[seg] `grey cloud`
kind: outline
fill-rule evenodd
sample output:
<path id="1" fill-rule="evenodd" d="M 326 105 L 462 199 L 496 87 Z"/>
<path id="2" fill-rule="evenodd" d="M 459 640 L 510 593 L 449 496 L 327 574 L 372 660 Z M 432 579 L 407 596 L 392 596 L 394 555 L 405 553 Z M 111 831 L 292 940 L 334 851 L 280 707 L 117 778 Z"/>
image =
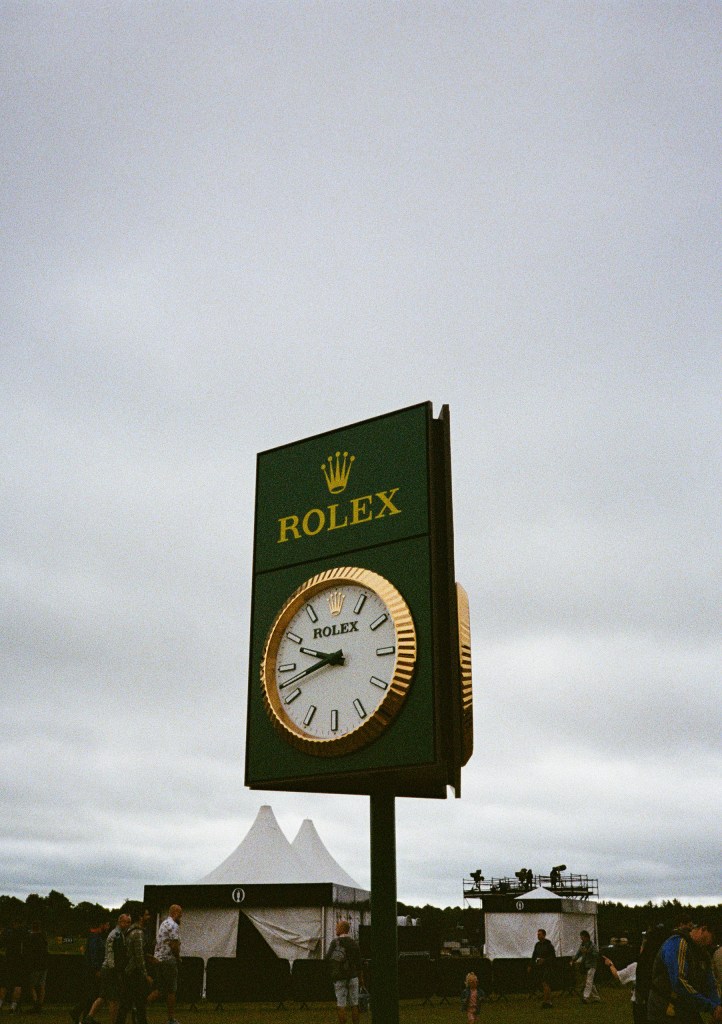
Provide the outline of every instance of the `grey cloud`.
<path id="1" fill-rule="evenodd" d="M 428 6 L 297 10 L 222 3 L 211 8 L 57 6 L 4 9 L 0 139 L 9 158 L 2 207 L 0 426 L 4 440 L 0 532 L 0 661 L 5 716 L 0 857 L 9 885 L 113 902 L 139 893 L 143 881 L 200 878 L 241 840 L 260 803 L 270 800 L 289 833 L 310 815 L 337 859 L 361 882 L 368 882 L 368 801 L 245 792 L 243 758 L 255 452 L 428 398 L 452 407 L 457 575 L 472 599 L 478 750 L 465 773 L 462 802 L 398 804 L 399 895 L 413 902 L 459 903 L 461 875 L 475 865 L 501 875 L 528 861 L 539 870 L 568 856 L 601 879 L 603 895 L 624 898 L 719 894 L 710 811 L 718 792 L 719 569 L 718 136 L 718 9 L 607 9 L 460 5 L 442 19 Z M 184 843 L 168 816 L 181 807 Z"/>

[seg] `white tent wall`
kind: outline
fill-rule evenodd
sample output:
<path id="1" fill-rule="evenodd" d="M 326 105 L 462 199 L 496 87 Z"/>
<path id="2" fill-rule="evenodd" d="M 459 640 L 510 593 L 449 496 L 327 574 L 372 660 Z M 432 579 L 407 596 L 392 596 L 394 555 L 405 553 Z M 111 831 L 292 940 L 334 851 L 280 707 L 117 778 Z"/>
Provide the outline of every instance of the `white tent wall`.
<path id="1" fill-rule="evenodd" d="M 485 938 L 484 952 L 489 959 L 530 957 L 535 943 L 537 930 L 543 928 L 554 946 L 557 956 L 572 956 L 580 946 L 580 930 L 588 931 L 593 941 L 597 944 L 597 906 L 596 902 L 549 897 L 551 894 L 540 889 L 524 895 L 523 902 L 537 902 L 545 908 L 536 914 L 527 910 L 492 912 L 484 912 Z"/>
<path id="2" fill-rule="evenodd" d="M 279 958 L 291 961 L 318 957 L 322 938 L 323 916 L 323 908 L 315 907 L 266 907 L 242 910 Z"/>
<path id="3" fill-rule="evenodd" d="M 494 913 L 485 915 L 485 954 L 489 959 L 530 957 L 537 938 L 537 930 L 541 928 L 546 930 L 548 939 L 552 942 L 557 955 L 561 955 L 562 931 L 561 915 L 546 913 L 535 915 L 524 913 Z"/>
<path id="4" fill-rule="evenodd" d="M 562 914 L 562 939 L 563 951 L 561 955 L 573 955 L 577 950 L 581 942 L 580 935 L 581 930 L 588 931 L 594 943 L 598 946 L 597 925 L 596 913 Z"/>
<path id="5" fill-rule="evenodd" d="M 239 909 L 212 909 L 190 908 L 184 911 L 181 923 L 181 947 L 182 955 L 188 957 L 201 957 L 205 962 L 212 957 L 236 957 L 239 914 Z"/>
<path id="6" fill-rule="evenodd" d="M 206 974 L 209 958 L 214 957 L 236 957 L 239 915 L 239 911 L 235 909 L 188 908 L 184 911 L 181 923 L 181 952 L 184 957 L 202 957 L 204 966 L 202 992 L 204 999 L 206 994 Z"/>

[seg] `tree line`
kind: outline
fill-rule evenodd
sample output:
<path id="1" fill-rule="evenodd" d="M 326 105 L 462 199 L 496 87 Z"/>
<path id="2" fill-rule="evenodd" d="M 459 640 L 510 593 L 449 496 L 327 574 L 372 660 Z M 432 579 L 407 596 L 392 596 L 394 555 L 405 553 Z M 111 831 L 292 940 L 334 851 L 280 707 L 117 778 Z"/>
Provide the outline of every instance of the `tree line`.
<path id="1" fill-rule="evenodd" d="M 679 919 L 688 914 L 693 918 L 703 916 L 714 921 L 719 935 L 722 927 L 722 903 L 715 906 L 694 906 L 673 899 L 655 903 L 650 901 L 643 905 L 628 905 L 621 902 L 597 901 L 597 922 L 600 945 L 606 945 L 614 938 L 626 938 L 631 946 L 639 946 L 644 931 L 659 925 L 671 931 Z M 483 942 L 483 912 L 477 907 L 454 907 L 440 908 L 431 906 L 417 907 L 399 904 L 399 914 L 418 920 L 437 946 L 455 939 L 465 939 L 473 945 L 481 946 Z M 534 934 L 533 915 L 529 915 L 532 938 Z"/>
<path id="2" fill-rule="evenodd" d="M 47 896 L 32 893 L 24 900 L 12 896 L 0 895 L 0 928 L 4 928 L 17 918 L 27 925 L 37 920 L 48 935 L 85 936 L 90 928 L 136 905 L 137 901 L 126 900 L 121 906 L 113 908 L 85 901 L 74 904 L 62 893 L 52 889 Z M 651 901 L 643 905 L 629 905 L 619 902 L 598 901 L 598 930 L 601 945 L 608 944 L 612 937 L 626 937 L 631 945 L 638 945 L 645 930 L 660 924 L 670 929 L 685 911 L 693 917 L 703 915 L 716 921 L 718 932 L 722 926 L 722 904 L 712 907 L 689 906 L 673 898 L 657 904 Z M 457 939 L 480 945 L 483 940 L 483 913 L 476 907 L 452 907 L 440 908 L 428 905 L 421 907 L 399 903 L 398 913 L 418 921 L 433 945 L 439 947 L 445 942 Z"/>

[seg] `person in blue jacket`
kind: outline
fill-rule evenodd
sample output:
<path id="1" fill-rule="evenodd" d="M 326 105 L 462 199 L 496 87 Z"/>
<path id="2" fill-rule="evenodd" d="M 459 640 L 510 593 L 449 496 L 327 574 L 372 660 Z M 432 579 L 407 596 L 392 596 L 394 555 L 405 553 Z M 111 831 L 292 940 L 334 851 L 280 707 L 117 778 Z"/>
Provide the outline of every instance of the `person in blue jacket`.
<path id="1" fill-rule="evenodd" d="M 713 926 L 705 920 L 692 925 L 689 931 L 677 930 L 662 944 L 653 964 L 651 985 L 647 1002 L 647 1015 L 649 1024 L 670 1024 L 671 1019 L 678 1024 L 702 1024 L 701 1012 L 711 1014 L 714 1022 L 722 1021 L 722 1009 L 720 997 L 712 971 L 710 953 L 714 943 Z"/>

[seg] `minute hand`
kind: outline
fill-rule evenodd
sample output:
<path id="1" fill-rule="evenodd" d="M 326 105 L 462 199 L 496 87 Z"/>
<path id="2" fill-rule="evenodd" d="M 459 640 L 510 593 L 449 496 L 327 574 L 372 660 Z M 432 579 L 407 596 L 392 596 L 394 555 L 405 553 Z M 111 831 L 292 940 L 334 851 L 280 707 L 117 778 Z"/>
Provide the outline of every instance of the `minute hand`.
<path id="1" fill-rule="evenodd" d="M 329 664 L 339 665 L 344 663 L 343 651 L 339 650 L 325 655 L 317 662 L 302 671 L 280 685 L 278 689 L 282 689 L 304 678 L 325 666 Z"/>

